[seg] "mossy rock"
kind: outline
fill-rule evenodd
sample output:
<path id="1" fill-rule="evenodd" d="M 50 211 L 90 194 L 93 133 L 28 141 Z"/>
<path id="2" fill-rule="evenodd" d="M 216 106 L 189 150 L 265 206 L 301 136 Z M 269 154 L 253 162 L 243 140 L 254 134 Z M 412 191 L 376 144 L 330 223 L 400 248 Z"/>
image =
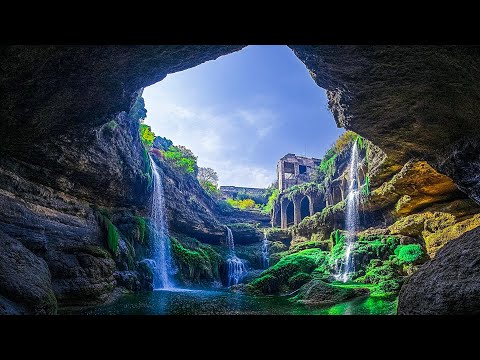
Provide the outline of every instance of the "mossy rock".
<path id="1" fill-rule="evenodd" d="M 437 251 L 441 248 L 448 242 L 459 237 L 468 231 L 472 230 L 480 226 L 480 214 L 477 214 L 472 217 L 466 220 L 457 223 L 447 227 L 435 233 L 431 233 L 425 230 L 423 234 L 428 255 L 431 257 L 434 257 Z"/>
<path id="2" fill-rule="evenodd" d="M 197 284 L 205 282 L 220 281 L 220 266 L 223 260 L 221 256 L 209 245 L 201 243 L 196 239 L 184 236 L 176 235 L 178 237 L 170 236 L 172 253 L 179 271 L 177 275 L 180 281 L 187 284 Z"/>
<path id="3" fill-rule="evenodd" d="M 260 277 L 250 282 L 252 293 L 273 294 L 288 293 L 297 289 L 290 287 L 298 285 L 296 281 L 288 282 L 291 278 L 301 273 L 310 274 L 317 266 L 317 259 L 322 253 L 322 251 L 318 249 L 308 249 L 300 252 L 288 255 L 280 259 L 280 261 L 263 272 Z"/>
<path id="4" fill-rule="evenodd" d="M 289 246 L 292 240 L 292 236 L 290 231 L 286 229 L 276 228 L 270 228 L 264 231 L 267 237 L 267 240 L 273 242 L 281 242 L 287 246 Z"/>
<path id="5" fill-rule="evenodd" d="M 369 295 L 370 293 L 369 288 L 357 287 L 347 287 L 329 284 L 320 280 L 312 280 L 301 287 L 297 295 L 290 300 L 293 301 L 312 306 L 324 306 L 337 304 L 356 297 Z"/>
<path id="6" fill-rule="evenodd" d="M 429 232 L 435 232 L 452 225 L 455 223 L 455 218 L 452 214 L 437 212 L 435 213 L 427 212 L 417 214 L 413 214 L 400 219 L 388 228 L 391 234 L 399 234 L 412 237 L 421 237 L 424 230 L 428 229 Z"/>

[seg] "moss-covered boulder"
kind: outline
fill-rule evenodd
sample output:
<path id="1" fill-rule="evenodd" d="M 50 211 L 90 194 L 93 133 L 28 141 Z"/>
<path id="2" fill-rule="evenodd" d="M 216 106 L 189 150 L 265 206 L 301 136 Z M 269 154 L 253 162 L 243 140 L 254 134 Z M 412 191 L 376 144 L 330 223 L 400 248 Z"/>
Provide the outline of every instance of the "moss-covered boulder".
<path id="1" fill-rule="evenodd" d="M 280 294 L 288 293 L 297 289 L 302 279 L 305 279 L 305 275 L 298 275 L 302 273 L 309 275 L 317 266 L 317 261 L 323 252 L 318 249 L 309 249 L 285 256 L 280 261 L 263 272 L 260 277 L 249 283 L 249 291 L 258 294 Z"/>
<path id="2" fill-rule="evenodd" d="M 222 262 L 222 258 L 210 245 L 201 243 L 196 239 L 176 234 L 176 236 L 170 236 L 171 242 L 172 255 L 178 268 L 177 279 L 186 284 L 193 284 L 210 283 L 214 281 L 220 281 L 220 266 Z"/>
<path id="3" fill-rule="evenodd" d="M 451 225 L 455 222 L 455 218 L 452 214 L 437 212 L 435 213 L 427 212 L 409 215 L 397 221 L 392 225 L 388 227 L 390 234 L 396 235 L 398 234 L 413 237 L 420 237 L 425 229 L 428 228 L 430 232 L 435 232 Z"/>
<path id="4" fill-rule="evenodd" d="M 291 300 L 293 301 L 313 306 L 324 306 L 337 304 L 356 297 L 368 295 L 370 292 L 368 288 L 358 287 L 350 287 L 346 286 L 329 284 L 320 280 L 312 280 L 301 287 L 297 295 Z"/>
<path id="5" fill-rule="evenodd" d="M 448 242 L 459 237 L 468 231 L 472 230 L 480 226 L 480 213 L 468 219 L 449 226 L 442 229 L 436 232 L 429 231 L 437 228 L 430 226 L 424 230 L 422 234 L 424 239 L 428 254 L 430 257 L 434 257 L 437 251 L 441 248 Z M 435 223 L 432 225 L 436 225 Z"/>

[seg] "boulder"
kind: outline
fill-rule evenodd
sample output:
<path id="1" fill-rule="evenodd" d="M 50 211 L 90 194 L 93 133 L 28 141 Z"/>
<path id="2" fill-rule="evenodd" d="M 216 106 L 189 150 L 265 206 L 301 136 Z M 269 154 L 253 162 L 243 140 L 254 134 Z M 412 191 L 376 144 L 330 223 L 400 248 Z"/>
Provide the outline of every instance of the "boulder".
<path id="1" fill-rule="evenodd" d="M 476 228 L 480 226 L 480 214 L 477 214 L 472 217 L 468 219 L 449 226 L 441 229 L 435 232 L 431 232 L 431 229 L 428 228 L 426 223 L 424 232 L 422 233 L 425 243 L 428 255 L 431 257 L 434 257 L 438 250 L 444 246 L 448 242 L 459 237 L 466 232 Z"/>
<path id="2" fill-rule="evenodd" d="M 18 241 L 0 231 L 0 314 L 41 314 L 45 315 L 56 314 L 57 308 L 57 302 L 52 288 L 50 271 L 45 261 L 34 254 L 26 248 Z"/>
<path id="3" fill-rule="evenodd" d="M 409 277 L 400 290 L 398 304 L 398 315 L 441 315 L 480 314 L 480 248 L 479 244 L 480 238 L 480 228 L 466 232 L 458 238 L 449 242 L 437 252 L 435 258 L 422 265 L 416 273 Z"/>
<path id="4" fill-rule="evenodd" d="M 351 288 L 329 284 L 320 280 L 312 280 L 301 287 L 298 294 L 294 298 L 295 301 L 308 305 L 324 306 L 337 304 L 356 297 L 368 295 L 371 292 L 366 288 Z"/>

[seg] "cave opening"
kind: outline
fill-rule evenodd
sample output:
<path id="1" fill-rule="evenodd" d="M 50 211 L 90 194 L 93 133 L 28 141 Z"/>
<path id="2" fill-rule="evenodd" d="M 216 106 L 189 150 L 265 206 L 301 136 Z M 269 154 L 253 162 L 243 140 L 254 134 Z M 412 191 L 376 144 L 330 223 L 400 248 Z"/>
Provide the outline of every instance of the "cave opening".
<path id="1" fill-rule="evenodd" d="M 316 158 L 320 158 L 344 130 L 336 126 L 332 113 L 328 109 L 328 103 L 325 90 L 316 85 L 306 67 L 287 46 L 246 46 L 241 50 L 177 73 L 171 74 L 161 81 L 144 89 L 142 94 L 147 112 L 144 122 L 159 139 L 157 143 L 166 152 L 171 145 L 185 147 L 195 160 L 199 168 L 211 168 L 218 175 L 214 185 L 264 189 L 277 186 L 276 166 L 281 157 L 289 153 Z M 294 163 L 284 162 L 287 178 L 293 179 L 300 174 L 310 173 L 306 166 Z"/>

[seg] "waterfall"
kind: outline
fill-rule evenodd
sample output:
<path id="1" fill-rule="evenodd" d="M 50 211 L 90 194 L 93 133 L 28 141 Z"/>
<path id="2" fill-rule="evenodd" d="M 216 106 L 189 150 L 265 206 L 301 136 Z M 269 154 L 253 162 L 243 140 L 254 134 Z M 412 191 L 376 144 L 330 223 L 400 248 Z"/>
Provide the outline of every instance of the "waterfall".
<path id="1" fill-rule="evenodd" d="M 348 193 L 346 200 L 346 207 L 345 228 L 347 232 L 345 242 L 345 253 L 343 267 L 341 267 L 341 273 L 336 275 L 336 279 L 340 280 L 344 282 L 348 281 L 351 275 L 354 271 L 354 265 L 352 262 L 352 252 L 355 240 L 355 234 L 359 224 L 360 187 L 358 183 L 358 163 L 359 163 L 357 142 L 355 141 L 352 147 L 351 157 L 349 170 Z"/>
<path id="2" fill-rule="evenodd" d="M 229 247 L 229 254 L 227 259 L 228 275 L 228 281 L 227 285 L 228 287 L 232 285 L 237 285 L 246 273 L 247 271 L 245 265 L 241 259 L 236 256 L 235 251 L 233 235 L 231 230 L 227 225 L 227 244 Z"/>
<path id="3" fill-rule="evenodd" d="M 268 241 L 267 236 L 265 231 L 264 234 L 262 245 L 262 264 L 264 269 L 267 269 L 269 266 L 269 256 L 268 245 Z"/>
<path id="4" fill-rule="evenodd" d="M 167 289 L 176 288 L 170 275 L 174 273 L 174 268 L 171 254 L 169 233 L 166 218 L 164 192 L 161 175 L 158 172 L 156 165 L 151 156 L 149 155 L 153 177 L 153 190 L 151 208 L 151 224 L 150 229 L 153 240 L 153 263 L 154 261 L 153 275 L 154 289 Z"/>

